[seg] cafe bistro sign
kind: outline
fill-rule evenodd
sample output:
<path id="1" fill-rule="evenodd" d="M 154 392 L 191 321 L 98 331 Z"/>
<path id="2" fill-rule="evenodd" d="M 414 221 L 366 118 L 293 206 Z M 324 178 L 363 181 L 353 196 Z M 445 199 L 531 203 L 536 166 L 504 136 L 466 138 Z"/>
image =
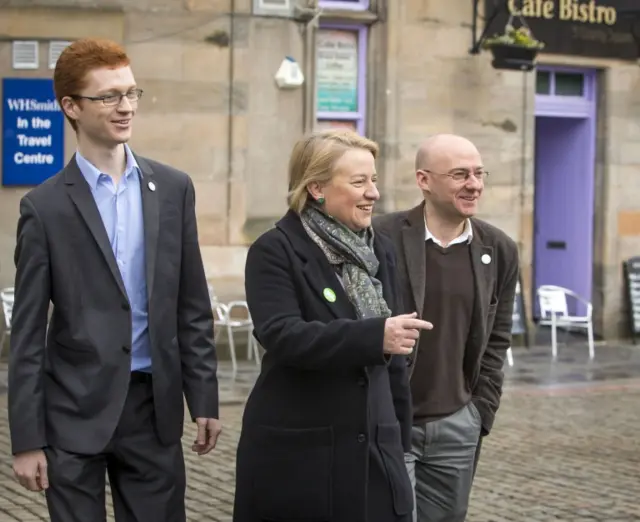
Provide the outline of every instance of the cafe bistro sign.
<path id="1" fill-rule="evenodd" d="M 503 32 L 510 14 L 524 17 L 535 38 L 545 43 L 544 52 L 548 53 L 595 57 L 601 57 L 634 60 L 638 57 L 638 47 L 632 33 L 630 19 L 617 11 L 628 6 L 628 0 L 485 0 L 485 18 L 489 19 L 496 8 L 501 9 L 489 27 L 488 36 Z M 640 31 L 640 20 L 636 27 L 636 31 Z M 632 0 L 640 4 L 640 0 Z"/>

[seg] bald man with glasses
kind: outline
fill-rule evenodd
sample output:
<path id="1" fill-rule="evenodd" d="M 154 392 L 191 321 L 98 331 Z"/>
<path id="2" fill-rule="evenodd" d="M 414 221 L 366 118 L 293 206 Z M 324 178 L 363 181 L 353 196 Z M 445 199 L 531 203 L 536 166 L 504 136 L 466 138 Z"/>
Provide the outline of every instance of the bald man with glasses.
<path id="1" fill-rule="evenodd" d="M 413 209 L 382 216 L 373 221 L 376 231 L 389 237 L 396 247 L 405 312 L 417 311 L 419 316 L 435 325 L 433 330 L 422 332 L 416 349 L 408 361 L 413 405 L 412 449 L 405 457 L 406 466 L 415 490 L 414 522 L 461 522 L 465 520 L 469 498 L 482 438 L 490 432 L 499 405 L 503 380 L 503 362 L 511 341 L 512 311 L 518 275 L 518 253 L 516 244 L 501 230 L 475 217 L 488 175 L 477 148 L 468 140 L 459 136 L 442 134 L 431 137 L 422 144 L 416 155 L 416 179 L 424 198 L 423 202 Z"/>

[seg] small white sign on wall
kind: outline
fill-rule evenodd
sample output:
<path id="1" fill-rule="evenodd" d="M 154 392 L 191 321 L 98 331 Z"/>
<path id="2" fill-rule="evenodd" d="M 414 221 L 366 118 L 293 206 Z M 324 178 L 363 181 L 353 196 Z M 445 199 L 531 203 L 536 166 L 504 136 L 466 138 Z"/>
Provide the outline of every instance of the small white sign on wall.
<path id="1" fill-rule="evenodd" d="M 13 69 L 38 69 L 39 65 L 39 45 L 37 41 L 14 41 L 12 45 L 12 63 Z"/>
<path id="2" fill-rule="evenodd" d="M 49 44 L 49 53 L 48 60 L 49 64 L 49 69 L 55 69 L 56 64 L 59 57 L 62 52 L 71 42 L 65 41 L 51 41 Z"/>

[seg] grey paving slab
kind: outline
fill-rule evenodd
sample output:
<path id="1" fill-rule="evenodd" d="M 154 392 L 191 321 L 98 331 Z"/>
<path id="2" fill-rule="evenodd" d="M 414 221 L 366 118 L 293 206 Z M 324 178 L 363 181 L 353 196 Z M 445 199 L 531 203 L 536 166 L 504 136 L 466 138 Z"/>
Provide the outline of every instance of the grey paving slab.
<path id="1" fill-rule="evenodd" d="M 503 402 L 492 435 L 486 439 L 472 495 L 469 522 L 632 522 L 640 520 L 640 348 L 626 346 L 597 348 L 595 361 L 588 361 L 586 347 L 572 344 L 561 348 L 558 360 L 551 359 L 549 347 L 514 351 L 515 366 L 506 368 L 506 381 Z M 187 505 L 189 521 L 230 522 L 233 497 L 235 451 L 239 434 L 243 403 L 256 375 L 254 363 L 244 363 L 235 377 L 227 365 L 223 365 L 220 374 L 224 432 L 214 453 L 203 458 L 191 454 L 187 449 L 194 436 L 190 423 L 184 438 L 188 477 Z M 10 521 L 31 522 L 47 520 L 44 496 L 23 491 L 13 480 L 10 465 L 8 429 L 6 414 L 6 395 L 0 393 L 0 522 Z"/>

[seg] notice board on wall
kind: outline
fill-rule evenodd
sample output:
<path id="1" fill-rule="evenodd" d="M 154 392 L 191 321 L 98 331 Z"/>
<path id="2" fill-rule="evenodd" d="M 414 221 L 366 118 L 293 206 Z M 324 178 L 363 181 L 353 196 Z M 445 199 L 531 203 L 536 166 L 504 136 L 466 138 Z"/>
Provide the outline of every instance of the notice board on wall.
<path id="1" fill-rule="evenodd" d="M 318 31 L 316 84 L 317 92 L 317 112 L 356 112 L 364 110 L 358 104 L 359 56 L 359 32 L 352 30 L 322 28 Z"/>
<path id="2" fill-rule="evenodd" d="M 640 257 L 632 257 L 623 263 L 624 276 L 628 309 L 628 318 L 630 329 L 634 344 L 638 335 L 640 335 Z"/>
<path id="3" fill-rule="evenodd" d="M 53 81 L 50 79 L 4 78 L 2 84 L 2 186 L 36 186 L 61 170 L 64 165 L 64 116 L 55 98 L 53 87 Z"/>

